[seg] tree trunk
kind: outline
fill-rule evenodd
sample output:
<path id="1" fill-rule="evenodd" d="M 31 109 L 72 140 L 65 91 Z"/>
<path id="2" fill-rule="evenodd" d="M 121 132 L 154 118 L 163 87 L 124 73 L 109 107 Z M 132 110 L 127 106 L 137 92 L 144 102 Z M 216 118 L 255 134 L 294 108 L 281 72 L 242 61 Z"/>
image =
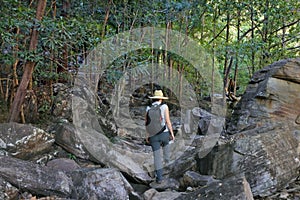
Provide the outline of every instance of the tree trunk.
<path id="1" fill-rule="evenodd" d="M 254 5 L 251 5 L 251 37 L 252 45 L 251 50 L 252 48 L 251 57 L 251 64 L 252 66 L 251 67 L 250 76 L 251 78 L 254 73 L 255 71 L 255 55 L 254 40 L 255 39 L 254 36 L 255 38 L 254 31 L 254 25 L 255 27 L 254 20 Z"/>
<path id="2" fill-rule="evenodd" d="M 172 85 L 172 81 L 173 79 L 172 74 L 173 70 L 172 72 L 173 68 L 173 62 L 172 57 L 169 53 L 167 58 L 168 68 L 169 66 L 168 71 L 168 80 L 170 85 Z M 172 22 L 170 22 L 168 27 L 167 28 L 171 30 L 172 30 L 173 26 L 172 28 Z M 168 40 L 170 40 L 169 37 Z M 170 43 L 170 41 L 167 42 Z"/>
<path id="3" fill-rule="evenodd" d="M 57 71 L 59 72 L 57 73 L 63 73 L 61 74 L 67 73 L 68 69 L 68 59 L 69 55 L 68 46 L 67 44 L 64 44 L 63 52 L 63 56 L 62 61 L 63 65 L 58 65 Z M 63 0 L 63 7 L 62 14 L 61 14 L 64 18 L 68 18 L 69 16 L 70 5 L 70 1 L 68 0 Z M 64 80 L 63 80 L 61 81 L 66 81 Z"/>
<path id="4" fill-rule="evenodd" d="M 52 10 L 52 17 L 54 21 L 56 19 L 57 11 L 57 5 L 56 0 L 52 0 L 51 4 Z M 51 56 L 50 67 L 50 71 L 52 74 L 54 67 L 54 63 L 53 61 L 55 56 L 54 55 L 54 51 L 51 47 L 50 58 Z M 53 90 L 52 89 L 50 91 L 51 107 L 53 104 Z M 53 81 L 51 78 L 49 83 L 51 89 L 54 86 L 53 85 Z"/>
<path id="5" fill-rule="evenodd" d="M 24 71 L 21 82 L 16 93 L 11 109 L 9 119 L 10 122 L 15 122 L 19 121 L 20 113 L 21 108 L 25 97 L 27 88 L 29 83 L 31 79 L 35 64 L 35 62 L 31 61 L 27 61 L 25 66 Z M 35 51 L 38 43 L 38 31 L 36 27 L 37 26 L 33 26 L 31 32 L 31 37 L 29 49 L 31 52 Z M 36 18 L 37 22 L 41 21 L 44 15 L 47 0 L 39 0 L 38 3 L 36 14 Z"/>
<path id="6" fill-rule="evenodd" d="M 238 14 L 237 29 L 237 38 L 238 48 L 236 54 L 236 61 L 235 65 L 234 78 L 234 89 L 233 94 L 235 97 L 236 93 L 236 85 L 238 72 L 239 62 L 239 57 L 240 51 L 239 53 L 240 45 L 240 31 L 241 33 L 240 28 L 241 23 L 240 20 L 241 16 L 241 12 L 242 11 L 238 10 Z"/>
<path id="7" fill-rule="evenodd" d="M 178 88 L 179 90 L 179 94 L 178 101 L 181 102 L 182 100 L 183 87 L 183 83 L 184 73 L 183 75 L 184 69 L 184 64 L 179 62 L 177 63 L 179 74 L 179 84 Z"/>
<path id="8" fill-rule="evenodd" d="M 154 79 L 155 75 L 154 77 L 155 67 L 154 67 L 156 52 L 157 52 L 154 48 L 154 36 L 153 38 L 154 27 L 152 27 L 151 30 L 151 56 L 152 54 L 151 59 L 151 75 L 150 73 L 151 80 L 151 84 L 150 86 L 151 90 L 151 94 L 154 89 L 154 86 L 153 81 L 154 83 Z"/>
<path id="9" fill-rule="evenodd" d="M 286 28 L 285 18 L 283 15 L 282 24 L 283 22 L 282 35 L 282 39 L 281 37 L 282 41 L 281 46 L 282 47 L 282 51 L 281 55 L 284 56 L 284 52 L 286 47 L 285 40 L 286 42 L 286 31 L 287 33 Z"/>
<path id="10" fill-rule="evenodd" d="M 269 8 L 269 0 L 266 0 L 265 2 L 264 19 L 262 33 L 263 34 L 262 36 L 263 44 L 264 42 L 262 53 L 262 58 L 260 66 L 261 67 L 265 66 L 268 62 L 269 54 L 268 40 L 269 32 L 269 12 L 268 14 Z"/>
<path id="11" fill-rule="evenodd" d="M 112 0 L 110 0 L 106 8 L 104 21 L 103 26 L 103 28 L 101 34 L 101 40 L 104 40 L 105 39 L 106 29 L 107 24 L 110 13 L 111 3 L 112 5 Z M 98 74 L 96 78 L 96 80 L 94 84 L 95 84 L 95 88 L 94 92 L 97 93 L 99 89 L 98 84 L 100 79 L 100 75 Z M 100 64 L 100 68 L 102 68 L 102 62 L 103 64 L 102 56 L 100 56 L 98 59 L 100 60 L 98 61 Z M 99 51 L 101 51 L 100 55 L 103 55 L 103 54 L 102 50 Z M 131 85 L 131 82 L 130 83 Z"/>
<path id="12" fill-rule="evenodd" d="M 226 46 L 225 53 L 224 68 L 223 72 L 224 78 L 224 89 L 226 90 L 228 82 L 228 75 L 229 71 L 227 71 L 227 68 L 229 68 L 228 63 L 229 57 L 228 48 L 227 50 L 229 42 L 230 26 L 230 14 L 228 10 L 227 12 L 227 18 L 226 22 L 227 20 L 226 27 Z"/>
<path id="13" fill-rule="evenodd" d="M 19 52 L 19 48 L 17 44 L 14 48 L 14 56 L 16 59 L 13 65 L 13 76 L 12 87 L 10 100 L 10 104 L 12 104 L 14 96 L 15 96 L 15 89 L 19 84 L 17 72 L 17 66 L 19 62 L 19 61 L 17 54 L 18 50 Z M 20 29 L 21 28 L 17 27 L 16 34 L 18 37 L 20 30 Z M 17 43 L 18 43 L 18 39 L 16 38 Z"/>
<path id="14" fill-rule="evenodd" d="M 215 39 L 214 41 L 213 39 L 212 52 L 213 52 L 212 63 L 211 80 L 212 81 L 211 84 L 211 103 L 213 106 L 214 102 L 214 92 L 215 94 L 214 86 L 214 82 L 215 64 L 216 47 Z M 217 12 L 217 8 L 215 8 L 213 19 L 213 37 L 216 38 L 216 28 Z M 224 89 L 223 92 L 224 93 Z M 222 95 L 224 96 L 224 94 Z"/>

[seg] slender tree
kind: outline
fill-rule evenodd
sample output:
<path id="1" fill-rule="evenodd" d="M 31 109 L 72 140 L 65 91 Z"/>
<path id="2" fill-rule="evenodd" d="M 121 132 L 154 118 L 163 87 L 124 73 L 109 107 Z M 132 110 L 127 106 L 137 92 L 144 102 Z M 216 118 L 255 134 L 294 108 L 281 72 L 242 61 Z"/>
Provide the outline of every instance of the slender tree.
<path id="1" fill-rule="evenodd" d="M 250 75 L 251 77 L 255 70 L 255 51 L 254 42 L 255 38 L 254 29 L 255 25 L 254 16 L 254 6 L 252 1 L 251 4 L 251 9 L 250 7 L 251 13 L 251 18 L 250 16 L 251 22 L 251 69 L 250 73 L 251 73 Z"/>
<path id="2" fill-rule="evenodd" d="M 31 80 L 33 71 L 36 63 L 32 60 L 27 60 L 26 63 L 23 74 L 22 79 L 15 96 L 14 99 L 11 110 L 9 118 L 9 121 L 13 122 L 14 120 L 15 122 L 19 121 L 20 113 L 20 111 L 26 95 L 26 91 L 30 81 Z M 34 52 L 36 50 L 38 42 L 38 35 L 39 33 L 38 28 L 38 24 L 42 19 L 43 18 L 46 6 L 46 0 L 39 0 L 38 3 L 36 11 L 36 24 L 32 27 L 31 34 L 29 49 L 30 52 Z"/>
<path id="3" fill-rule="evenodd" d="M 228 82 L 228 75 L 230 71 L 226 69 L 230 69 L 230 66 L 228 66 L 229 56 L 229 44 L 230 28 L 230 13 L 230 9 L 228 8 L 226 12 L 226 32 L 225 43 L 226 45 L 225 50 L 224 67 L 223 71 L 224 79 L 224 89 L 226 90 Z M 228 2 L 227 4 L 226 2 L 226 6 L 229 7 Z"/>
<path id="4" fill-rule="evenodd" d="M 240 9 L 238 9 L 237 14 L 238 15 L 237 18 L 237 41 L 238 47 L 236 51 L 237 51 L 236 54 L 236 58 L 234 74 L 234 79 L 233 77 L 234 82 L 232 83 L 234 83 L 233 94 L 235 97 L 236 93 L 236 85 L 238 73 L 239 63 L 239 59 L 240 43 L 240 34 L 241 30 L 240 29 L 241 23 L 240 19 L 241 17 L 241 13 Z M 238 8 L 242 7 L 239 4 Z"/>

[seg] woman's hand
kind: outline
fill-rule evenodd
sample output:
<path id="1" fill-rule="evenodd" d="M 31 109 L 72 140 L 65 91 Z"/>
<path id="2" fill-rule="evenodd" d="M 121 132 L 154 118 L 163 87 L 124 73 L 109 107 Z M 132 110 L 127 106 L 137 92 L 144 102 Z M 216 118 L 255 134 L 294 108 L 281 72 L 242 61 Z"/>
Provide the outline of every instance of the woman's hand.
<path id="1" fill-rule="evenodd" d="M 175 140 L 175 135 L 174 137 L 173 131 L 170 135 L 170 140 Z"/>

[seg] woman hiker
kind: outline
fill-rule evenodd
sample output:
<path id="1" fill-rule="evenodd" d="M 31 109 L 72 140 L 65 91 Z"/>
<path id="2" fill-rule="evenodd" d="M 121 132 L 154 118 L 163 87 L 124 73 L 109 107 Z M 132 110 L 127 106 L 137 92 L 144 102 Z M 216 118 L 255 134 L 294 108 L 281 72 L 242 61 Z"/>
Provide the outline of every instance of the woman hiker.
<path id="1" fill-rule="evenodd" d="M 168 164 L 170 160 L 170 148 L 169 141 L 175 139 L 170 118 L 169 109 L 167 104 L 162 104 L 163 100 L 169 98 L 164 96 L 162 90 L 157 90 L 154 92 L 154 96 L 153 96 L 149 98 L 153 100 L 153 102 L 150 108 L 149 105 L 146 110 L 146 115 L 145 119 L 146 123 L 146 131 L 147 129 L 147 118 L 149 121 L 149 116 L 147 117 L 148 112 L 152 107 L 159 106 L 161 114 L 161 125 L 166 127 L 161 130 L 163 131 L 153 135 L 149 134 L 150 130 L 148 129 L 146 137 L 146 142 L 150 144 L 152 148 L 154 159 L 154 164 L 156 179 L 156 183 L 160 184 L 162 182 L 163 178 L 163 162 L 161 156 L 161 146 L 163 150 L 163 156 L 165 164 Z"/>

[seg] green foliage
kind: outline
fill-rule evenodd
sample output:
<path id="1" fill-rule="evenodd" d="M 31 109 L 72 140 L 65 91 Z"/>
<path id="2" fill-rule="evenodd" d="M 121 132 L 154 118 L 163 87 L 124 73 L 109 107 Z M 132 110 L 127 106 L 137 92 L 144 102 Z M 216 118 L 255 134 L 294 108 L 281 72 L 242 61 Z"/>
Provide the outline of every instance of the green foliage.
<path id="1" fill-rule="evenodd" d="M 171 24 L 171 28 L 187 35 L 198 42 L 209 53 L 214 55 L 216 59 L 215 68 L 223 75 L 225 59 L 233 59 L 232 75 L 236 65 L 238 69 L 238 84 L 242 93 L 253 73 L 268 64 L 281 59 L 300 56 L 300 39 L 299 35 L 300 29 L 300 6 L 298 0 L 261 1 L 257 0 L 234 1 L 228 0 L 181 0 L 163 1 L 159 0 L 147 1 L 136 0 L 132 1 L 114 1 L 110 5 L 109 1 L 79 1 L 71 0 L 67 15 L 63 11 L 63 2 L 56 1 L 56 10 L 53 9 L 52 0 L 47 2 L 46 14 L 40 24 L 35 24 L 36 2 L 29 6 L 29 1 L 3 0 L 0 9 L 0 40 L 0 63 L 2 71 L 0 75 L 12 74 L 12 67 L 8 68 L 3 66 L 11 66 L 16 60 L 20 60 L 22 64 L 18 69 L 20 72 L 26 61 L 36 62 L 33 78 L 37 85 L 45 84 L 51 82 L 57 82 L 63 79 L 69 81 L 73 74 L 68 73 L 69 68 L 75 69 L 79 67 L 78 56 L 85 56 L 102 41 L 124 31 L 147 26 L 152 26 L 166 28 L 166 24 Z M 123 74 L 127 69 L 132 73 L 150 73 L 141 68 L 136 67 L 152 62 L 154 58 L 150 50 L 146 49 L 138 52 L 132 52 L 114 61 L 107 71 L 107 81 L 113 85 Z M 173 62 L 185 64 L 185 69 L 184 73 L 187 80 L 195 85 L 195 90 L 207 94 L 210 87 L 203 83 L 202 74 L 194 71 L 194 68 L 181 57 L 172 55 Z M 31 29 L 34 25 L 39 31 L 39 41 L 36 52 L 28 52 Z M 67 68 L 65 73 L 59 73 L 58 68 Z M 40 112 L 47 110 L 46 105 L 41 107 Z M 109 10 L 107 22 L 105 17 Z M 21 79 L 21 72 L 18 77 Z M 227 26 L 229 31 L 227 36 Z"/>
<path id="2" fill-rule="evenodd" d="M 76 155 L 69 153 L 68 156 L 69 159 L 76 160 L 77 159 Z"/>

